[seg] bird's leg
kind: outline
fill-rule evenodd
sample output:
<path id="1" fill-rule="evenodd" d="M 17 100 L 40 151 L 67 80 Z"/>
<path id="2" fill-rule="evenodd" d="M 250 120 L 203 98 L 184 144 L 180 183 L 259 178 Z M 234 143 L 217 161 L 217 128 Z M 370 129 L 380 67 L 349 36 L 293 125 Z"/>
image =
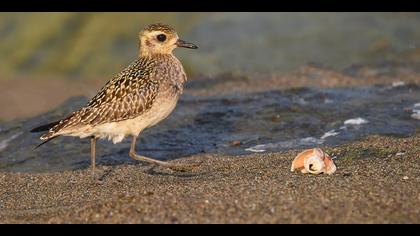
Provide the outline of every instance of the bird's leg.
<path id="1" fill-rule="evenodd" d="M 136 141 L 137 137 L 133 136 L 131 144 L 130 153 L 129 152 L 130 157 L 136 160 L 142 161 L 150 163 L 155 164 L 166 167 L 170 167 L 174 165 L 173 164 L 157 160 L 152 159 L 147 157 L 138 155 L 135 150 Z"/>
<path id="2" fill-rule="evenodd" d="M 95 137 L 91 137 L 91 162 L 92 176 L 95 177 L 95 173 L 96 157 L 96 143 L 97 139 Z"/>
<path id="3" fill-rule="evenodd" d="M 136 141 L 137 137 L 133 136 L 131 144 L 131 146 L 129 154 L 131 158 L 135 160 L 142 161 L 150 163 L 169 168 L 173 170 L 181 171 L 185 171 L 193 168 L 197 166 L 198 165 L 186 165 L 171 163 L 166 162 L 153 159 L 143 156 L 138 155 L 135 150 Z"/>

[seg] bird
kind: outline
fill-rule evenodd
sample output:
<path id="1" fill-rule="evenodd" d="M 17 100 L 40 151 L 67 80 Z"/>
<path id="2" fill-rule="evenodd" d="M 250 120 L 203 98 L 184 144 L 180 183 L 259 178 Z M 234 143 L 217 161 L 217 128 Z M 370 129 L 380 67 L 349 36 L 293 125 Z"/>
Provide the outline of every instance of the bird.
<path id="1" fill-rule="evenodd" d="M 43 141 L 38 147 L 59 136 L 70 136 L 82 138 L 90 138 L 91 150 L 91 164 L 92 174 L 95 175 L 96 153 L 96 144 L 98 139 L 106 139 L 111 141 L 115 144 L 122 142 L 124 138 L 131 136 L 131 144 L 129 156 L 133 159 L 177 170 L 183 170 L 190 166 L 161 161 L 147 157 L 138 155 L 135 149 L 137 139 L 142 131 L 155 125 L 169 116 L 174 109 L 182 93 L 187 77 L 182 64 L 172 51 L 177 48 L 198 49 L 196 45 L 180 39 L 174 28 L 166 24 L 158 23 L 146 26 L 139 34 L 138 43 L 138 57 L 123 70 L 111 78 L 89 102 L 84 106 L 68 115 L 63 119 L 32 129 L 31 132 L 40 132 L 47 131 L 39 137 Z"/>

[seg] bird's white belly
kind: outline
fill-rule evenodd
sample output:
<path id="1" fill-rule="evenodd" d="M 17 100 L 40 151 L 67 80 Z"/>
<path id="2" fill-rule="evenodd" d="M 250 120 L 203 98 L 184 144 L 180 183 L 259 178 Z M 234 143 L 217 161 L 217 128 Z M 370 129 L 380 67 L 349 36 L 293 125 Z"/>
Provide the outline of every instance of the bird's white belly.
<path id="1" fill-rule="evenodd" d="M 139 116 L 135 118 L 121 121 L 102 124 L 94 127 L 86 127 L 86 129 L 80 132 L 68 134 L 72 136 L 77 136 L 81 138 L 89 137 L 90 136 L 94 136 L 100 139 L 106 139 L 111 140 L 115 143 L 119 143 L 127 136 L 138 136 L 141 131 L 156 124 L 166 118 L 174 109 L 177 103 L 178 98 L 167 99 L 165 98 L 161 98 L 156 100 L 152 108 Z"/>

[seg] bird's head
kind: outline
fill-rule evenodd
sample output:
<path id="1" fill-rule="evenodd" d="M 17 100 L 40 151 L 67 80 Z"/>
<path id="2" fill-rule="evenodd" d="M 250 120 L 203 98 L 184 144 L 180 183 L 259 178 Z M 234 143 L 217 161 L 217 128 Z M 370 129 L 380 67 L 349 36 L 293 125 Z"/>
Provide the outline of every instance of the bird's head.
<path id="1" fill-rule="evenodd" d="M 175 30 L 171 27 L 167 25 L 161 24 L 154 24 L 147 26 L 144 30 L 140 32 L 139 37 L 139 55 L 164 54 L 171 54 L 174 49 L 178 47 L 181 47 L 193 49 L 199 48 L 194 44 L 186 42 L 180 39 L 179 38 Z"/>

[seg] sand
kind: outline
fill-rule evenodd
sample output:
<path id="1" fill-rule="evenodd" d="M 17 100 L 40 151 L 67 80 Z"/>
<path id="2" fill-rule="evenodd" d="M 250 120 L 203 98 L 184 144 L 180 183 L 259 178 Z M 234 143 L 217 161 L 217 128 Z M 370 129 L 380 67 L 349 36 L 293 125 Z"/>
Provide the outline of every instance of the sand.
<path id="1" fill-rule="evenodd" d="M 324 148 L 326 152 L 333 156 L 338 156 L 335 162 L 338 168 L 333 175 L 306 175 L 296 172 L 290 172 L 290 165 L 298 150 L 276 153 L 261 153 L 240 157 L 213 155 L 199 155 L 176 160 L 178 162 L 191 162 L 202 161 L 202 165 L 193 171 L 181 173 L 141 164 L 127 165 L 103 165 L 98 167 L 98 180 L 94 180 L 89 169 L 52 173 L 25 174 L 19 173 L 0 173 L 0 223 L 7 223 L 420 223 L 420 136 L 418 133 L 412 137 L 406 138 L 371 136 L 359 141 L 335 147 Z"/>
<path id="2" fill-rule="evenodd" d="M 105 163 L 97 166 L 98 179 L 92 178 L 90 169 L 50 173 L 0 173 L 0 223 L 420 223 L 420 134 L 419 130 L 410 137 L 372 136 L 335 147 L 327 147 L 323 150 L 336 157 L 337 172 L 332 175 L 307 175 L 290 171 L 291 161 L 302 149 L 275 153 L 257 153 L 239 157 L 214 154 L 202 154 L 175 160 L 175 162 L 191 162 L 202 161 L 202 165 L 193 171 L 180 173 L 139 163 L 134 165 L 127 155 L 127 164 Z M 298 87 L 338 87 L 365 86 L 377 84 L 390 84 L 400 81 L 419 84 L 420 80 L 418 71 L 407 70 L 403 67 L 395 72 L 387 69 L 388 74 L 381 74 L 382 69 L 358 68 L 344 73 L 308 66 L 290 75 L 267 77 L 257 81 L 245 77 L 235 78 L 228 75 L 215 78 L 198 78 L 187 86 L 186 94 L 201 96 L 239 92 L 254 92 Z M 38 81 L 22 82 L 22 86 L 11 89 L 14 82 L 0 81 L 0 97 L 8 98 L 0 115 L 4 121 L 39 114 L 52 108 L 68 97 L 80 94 L 91 95 L 100 87 L 101 81 L 64 82 L 72 85 L 63 92 L 60 82 Z M 22 109 L 23 105 L 32 109 Z M 46 92 L 50 95 L 45 99 Z M 79 89 L 83 85 L 85 90 Z"/>

